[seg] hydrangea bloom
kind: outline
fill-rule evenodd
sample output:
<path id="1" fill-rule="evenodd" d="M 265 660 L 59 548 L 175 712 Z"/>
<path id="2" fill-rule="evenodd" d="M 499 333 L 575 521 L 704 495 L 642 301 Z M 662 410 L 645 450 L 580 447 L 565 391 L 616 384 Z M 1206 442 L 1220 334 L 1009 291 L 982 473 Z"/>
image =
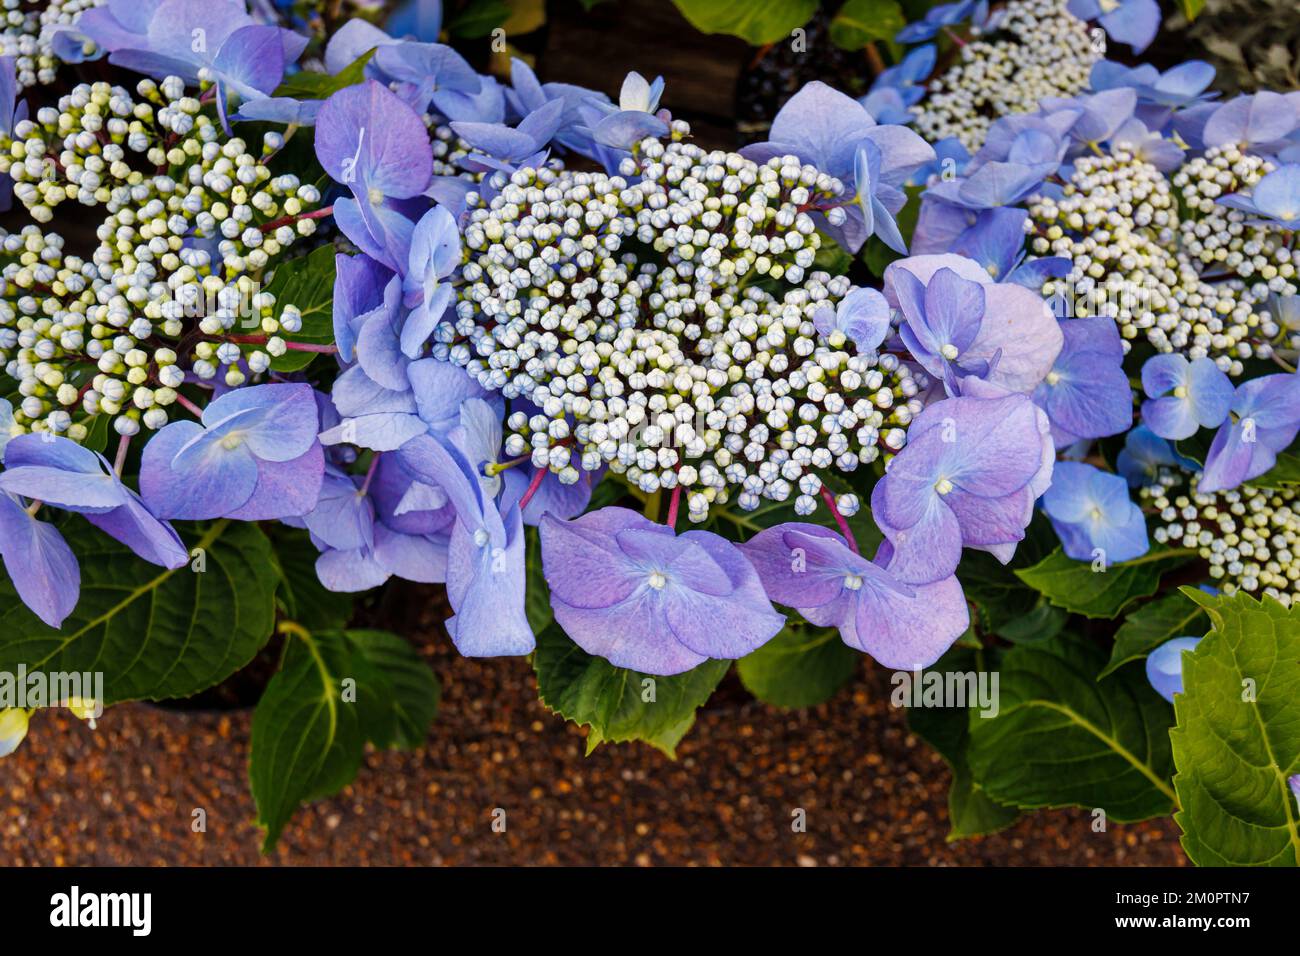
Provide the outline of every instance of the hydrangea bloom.
<path id="1" fill-rule="evenodd" d="M 1209 358 L 1199 358 L 1190 362 L 1179 353 L 1154 356 L 1144 364 L 1142 370 L 1142 385 L 1148 398 L 1141 407 L 1142 420 L 1156 435 L 1173 440 L 1187 439 L 1202 427 L 1217 427 L 1227 416 L 1232 397 L 1232 385 L 1227 376 Z"/>
<path id="2" fill-rule="evenodd" d="M 1230 488 L 1263 474 L 1273 467 L 1277 455 L 1294 441 L 1300 430 L 1300 373 L 1288 373 L 1254 379 L 1239 386 L 1231 398 L 1230 417 L 1218 431 L 1207 455 L 1199 487 L 1203 491 L 1215 491 Z"/>
<path id="3" fill-rule="evenodd" d="M 820 525 L 785 523 L 763 530 L 741 548 L 757 570 L 769 599 L 794 608 L 813 625 L 837 627 L 845 643 L 868 654 L 887 667 L 917 671 L 934 663 L 969 626 L 969 611 L 958 580 L 951 575 L 929 583 L 909 584 L 888 568 L 862 557 L 838 534 Z"/>
<path id="4" fill-rule="evenodd" d="M 1128 482 L 1121 476 L 1102 471 L 1091 465 L 1079 462 L 1064 461 L 1056 464 L 1051 485 L 1043 495 L 1042 506 L 1061 540 L 1065 554 L 1077 560 L 1091 561 L 1099 555 L 1106 564 L 1128 561 L 1145 554 L 1149 548 L 1145 519 L 1139 507 L 1129 499 Z"/>
<path id="5" fill-rule="evenodd" d="M 200 422 L 178 420 L 159 431 L 145 448 L 141 469 L 141 494 L 150 511 L 158 517 L 197 520 L 220 517 L 260 520 L 307 514 L 316 505 L 324 474 L 317 405 L 310 386 L 303 384 L 266 384 L 230 391 L 206 406 Z"/>
<path id="6" fill-rule="evenodd" d="M 1173 703 L 1174 695 L 1183 692 L 1182 667 L 1184 653 L 1193 652 L 1202 638 L 1194 637 L 1178 637 L 1165 642 L 1151 652 L 1146 659 L 1146 671 L 1147 677 L 1153 688 L 1169 702 Z"/>
<path id="7" fill-rule="evenodd" d="M 780 631 L 785 619 L 773 610 L 753 565 L 735 545 L 712 533 L 694 530 L 681 535 L 625 508 L 607 507 L 568 522 L 546 516 L 540 522 L 543 564 L 556 620 L 581 648 L 618 666 L 651 674 L 672 675 L 689 669 L 711 658 L 738 658 L 760 647 Z"/>

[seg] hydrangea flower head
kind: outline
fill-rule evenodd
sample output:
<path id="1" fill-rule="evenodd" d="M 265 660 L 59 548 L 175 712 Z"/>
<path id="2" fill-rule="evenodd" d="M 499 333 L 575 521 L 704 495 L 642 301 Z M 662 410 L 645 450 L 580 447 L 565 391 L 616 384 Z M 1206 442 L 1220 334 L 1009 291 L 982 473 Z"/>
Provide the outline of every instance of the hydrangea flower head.
<path id="1" fill-rule="evenodd" d="M 859 555 L 838 533 L 817 524 L 785 523 L 763 530 L 741 548 L 757 570 L 769 599 L 794 608 L 813 625 L 838 627 L 845 644 L 867 653 L 886 667 L 913 670 L 932 665 L 969 626 L 969 611 L 959 583 L 953 575 L 930 583 L 910 585 L 886 568 Z"/>
<path id="2" fill-rule="evenodd" d="M 306 514 L 316 505 L 323 477 L 325 463 L 317 435 L 319 424 L 317 405 L 310 385 L 272 383 L 233 390 L 212 401 L 203 411 L 201 422 L 176 421 L 161 429 L 145 447 L 141 466 L 140 491 L 151 512 L 161 517 L 197 520 L 224 517 L 258 521 Z"/>
<path id="3" fill-rule="evenodd" d="M 1124 353 L 1117 327 L 1109 317 L 1068 319 L 1060 323 L 1065 343 L 1051 370 L 1033 393 L 1033 398 L 1049 415 L 1058 449 L 1082 439 L 1102 437 L 1125 432 L 1132 423 L 1132 393 L 1122 363 Z"/>
<path id="4" fill-rule="evenodd" d="M 1201 639 L 1197 637 L 1178 637 L 1163 643 L 1149 654 L 1146 660 L 1146 671 L 1147 677 L 1153 688 L 1169 702 L 1173 703 L 1174 695 L 1183 692 L 1183 683 L 1182 670 L 1184 653 L 1194 651 Z"/>
<path id="5" fill-rule="evenodd" d="M 1266 473 L 1276 462 L 1276 456 L 1293 442 L 1300 431 L 1300 372 L 1258 377 L 1242 383 L 1231 397 L 1230 414 L 1220 428 L 1207 454 L 1199 486 L 1204 492 L 1228 489 Z"/>
<path id="6" fill-rule="evenodd" d="M 1140 508 L 1129 498 L 1128 483 L 1122 476 L 1106 472 L 1082 462 L 1065 461 L 1056 463 L 1051 485 L 1043 495 L 1042 504 L 1060 539 L 1066 555 L 1077 560 L 1093 560 L 1099 550 L 1106 564 L 1131 560 L 1148 552 L 1149 544 L 1145 521 Z"/>
<path id="7" fill-rule="evenodd" d="M 556 621 L 581 648 L 618 666 L 650 674 L 667 675 L 683 672 L 711 658 L 739 658 L 763 645 L 781 630 L 786 620 L 771 607 L 753 565 L 736 545 L 707 531 L 677 533 L 625 508 L 607 507 L 568 522 L 544 515 L 540 524 L 543 565 Z"/>
<path id="8" fill-rule="evenodd" d="M 1148 398 L 1141 406 L 1142 421 L 1157 435 L 1173 440 L 1187 439 L 1202 427 L 1217 427 L 1227 416 L 1233 393 L 1231 381 L 1212 359 L 1202 357 L 1189 361 L 1181 354 L 1169 353 L 1151 357 L 1143 366 L 1141 376 L 1144 391 Z"/>

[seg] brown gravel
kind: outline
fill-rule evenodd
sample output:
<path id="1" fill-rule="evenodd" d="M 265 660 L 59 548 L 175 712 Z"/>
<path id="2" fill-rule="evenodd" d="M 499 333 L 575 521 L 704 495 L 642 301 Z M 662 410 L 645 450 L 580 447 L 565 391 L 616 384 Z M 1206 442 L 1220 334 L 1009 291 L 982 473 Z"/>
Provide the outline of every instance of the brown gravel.
<path id="1" fill-rule="evenodd" d="M 523 659 L 472 661 L 456 656 L 437 621 L 438 589 L 409 589 L 402 604 L 425 609 L 399 630 L 414 635 L 444 683 L 443 710 L 419 752 L 370 752 L 355 784 L 299 813 L 271 857 L 261 857 L 246 776 L 251 711 L 180 712 L 138 704 L 114 708 L 94 731 L 62 712 L 39 714 L 22 749 L 0 763 L 0 862 L 19 865 L 117 864 L 637 864 L 947 865 L 960 864 L 1184 864 L 1174 822 L 1165 819 L 1092 833 L 1090 815 L 1080 810 L 1038 813 L 996 836 L 948 844 L 945 794 L 950 774 L 940 758 L 906 729 L 904 716 L 889 705 L 887 673 L 867 663 L 860 678 L 828 703 L 803 713 L 780 711 L 755 702 L 730 677 L 681 746 L 676 763 L 640 743 L 603 748 L 584 758 L 582 735 L 538 704 L 531 669 Z M 207 812 L 207 833 L 191 832 L 192 810 Z M 806 810 L 807 833 L 791 832 L 794 809 Z M 493 809 L 506 809 L 506 833 L 492 832 Z"/>

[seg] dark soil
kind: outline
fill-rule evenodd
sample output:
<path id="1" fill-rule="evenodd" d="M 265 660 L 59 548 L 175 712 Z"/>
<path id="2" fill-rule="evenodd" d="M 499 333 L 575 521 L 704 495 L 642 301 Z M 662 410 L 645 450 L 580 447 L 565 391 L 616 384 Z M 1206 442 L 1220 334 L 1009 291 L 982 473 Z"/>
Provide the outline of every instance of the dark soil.
<path id="1" fill-rule="evenodd" d="M 887 673 L 865 661 L 862 675 L 830 702 L 804 712 L 783 712 L 755 702 L 737 685 L 723 685 L 683 743 L 676 763 L 641 743 L 602 748 L 585 758 L 582 733 L 539 705 L 532 673 L 524 659 L 470 660 L 458 656 L 441 630 L 441 588 L 404 588 L 405 607 L 423 609 L 410 633 L 444 682 L 444 706 L 425 746 L 417 752 L 370 752 L 356 781 L 339 795 L 302 809 L 271 856 L 263 858 L 246 776 L 251 711 L 176 711 L 136 703 L 111 709 L 94 731 L 64 712 L 40 713 L 20 751 L 0 762 L 0 860 L 9 865 L 128 864 L 576 864 L 1003 865 L 1184 864 L 1174 823 L 1167 819 L 1091 832 L 1091 815 L 1083 810 L 1045 812 L 1026 817 L 1001 835 L 947 844 L 947 768 L 934 751 L 907 730 L 904 715 L 889 704 Z M 191 831 L 194 809 L 206 810 L 207 833 Z M 792 813 L 806 810 L 807 833 L 792 833 Z M 506 810 L 506 833 L 492 832 L 493 809 Z"/>

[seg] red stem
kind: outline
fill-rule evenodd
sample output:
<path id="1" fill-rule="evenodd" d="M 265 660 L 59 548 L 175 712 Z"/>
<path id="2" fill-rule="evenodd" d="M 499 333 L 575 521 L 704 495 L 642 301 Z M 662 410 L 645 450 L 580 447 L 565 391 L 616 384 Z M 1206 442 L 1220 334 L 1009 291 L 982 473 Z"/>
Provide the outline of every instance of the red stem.
<path id="1" fill-rule="evenodd" d="M 202 410 L 180 393 L 176 392 L 176 402 L 189 411 L 197 418 L 202 418 Z"/>
<path id="2" fill-rule="evenodd" d="M 318 210 L 293 216 L 285 216 L 267 223 L 259 227 L 260 231 L 264 233 L 271 231 L 285 225 L 291 225 L 301 220 L 322 218 L 333 214 L 333 205 Z"/>
<path id="3" fill-rule="evenodd" d="M 375 452 L 372 457 L 370 462 L 361 488 L 359 494 L 362 496 L 366 495 L 376 472 L 379 461 L 382 456 L 382 452 Z"/>
<path id="4" fill-rule="evenodd" d="M 821 489 L 821 495 L 850 547 L 854 553 L 860 554 L 855 538 L 846 520 L 840 512 L 835 502 L 834 496 L 824 484 Z"/>
<path id="5" fill-rule="evenodd" d="M 673 489 L 670 499 L 666 523 L 669 528 L 675 530 L 675 525 L 677 518 L 682 489 L 682 485 L 679 482 Z"/>
<path id="6" fill-rule="evenodd" d="M 124 467 L 131 438 L 129 435 L 122 435 L 119 441 L 119 445 L 115 456 L 114 469 L 115 473 L 120 477 Z"/>
<path id="7" fill-rule="evenodd" d="M 530 483 L 519 502 L 519 507 L 521 512 L 525 509 L 539 488 L 547 473 L 548 469 L 539 467 L 536 471 Z"/>

